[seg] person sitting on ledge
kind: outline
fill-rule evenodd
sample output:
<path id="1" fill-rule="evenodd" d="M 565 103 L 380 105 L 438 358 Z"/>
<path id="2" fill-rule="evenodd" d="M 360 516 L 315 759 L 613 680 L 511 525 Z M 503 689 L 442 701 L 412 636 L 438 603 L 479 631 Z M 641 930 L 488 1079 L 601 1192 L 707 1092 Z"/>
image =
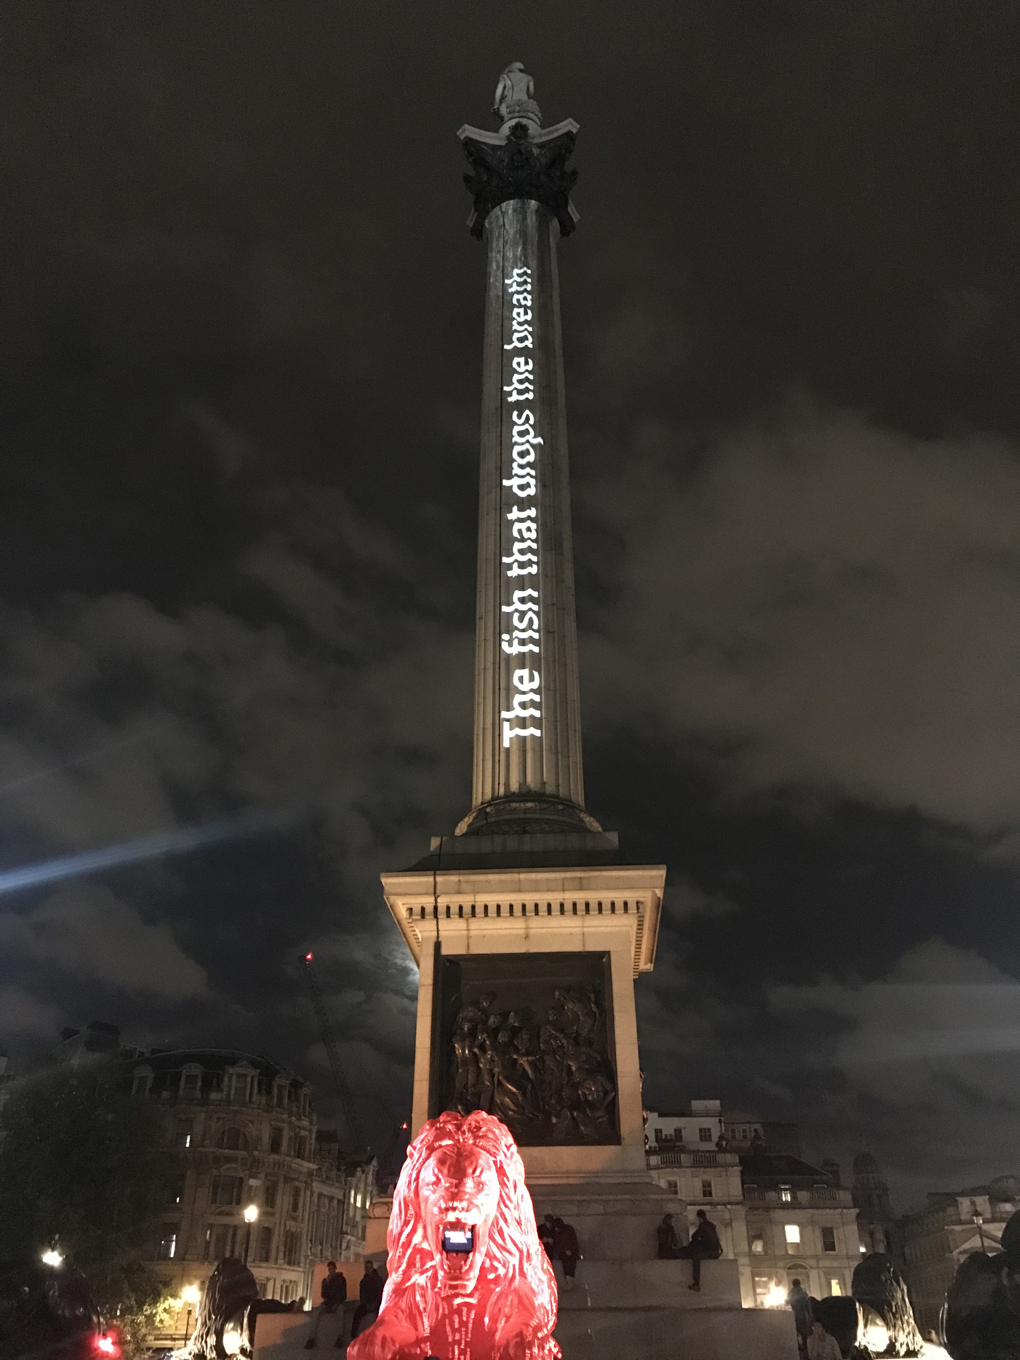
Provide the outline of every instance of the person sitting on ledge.
<path id="1" fill-rule="evenodd" d="M 569 1293 L 575 1286 L 575 1275 L 577 1263 L 581 1256 L 577 1235 L 573 1226 L 566 1223 L 558 1216 L 554 1220 L 553 1250 L 555 1257 L 561 1261 L 564 1273 L 564 1290 Z"/>
<path id="2" fill-rule="evenodd" d="M 673 1215 L 667 1212 L 656 1229 L 658 1244 L 657 1255 L 659 1259 L 676 1259 L 679 1252 L 680 1246 L 676 1231 L 673 1225 Z"/>
<path id="3" fill-rule="evenodd" d="M 701 1265 L 702 1260 L 718 1259 L 723 1253 L 715 1225 L 708 1219 L 706 1211 L 699 1208 L 696 1216 L 699 1221 L 698 1226 L 692 1235 L 689 1243 L 678 1250 L 676 1254 L 678 1258 L 692 1260 L 692 1282 L 688 1287 L 694 1291 L 700 1291 Z"/>
<path id="4" fill-rule="evenodd" d="M 327 1262 L 327 1272 L 322 1281 L 321 1288 L 322 1305 L 317 1311 L 311 1334 L 304 1344 L 306 1349 L 316 1348 L 319 1326 L 325 1314 L 334 1315 L 340 1310 L 340 1325 L 336 1344 L 341 1346 L 344 1327 L 343 1307 L 347 1297 L 347 1283 L 344 1274 L 338 1271 L 336 1262 L 331 1260 Z"/>

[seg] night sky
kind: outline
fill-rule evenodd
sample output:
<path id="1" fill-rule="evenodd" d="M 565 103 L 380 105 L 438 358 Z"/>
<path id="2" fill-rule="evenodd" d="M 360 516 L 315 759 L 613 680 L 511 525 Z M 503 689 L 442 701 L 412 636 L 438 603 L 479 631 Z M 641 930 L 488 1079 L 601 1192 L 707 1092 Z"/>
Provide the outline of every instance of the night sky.
<path id="1" fill-rule="evenodd" d="M 61 1026 L 113 1020 L 132 1044 L 245 1046 L 288 1063 L 317 1083 L 322 1121 L 337 1117 L 297 957 L 315 948 L 365 1120 L 380 1148 L 409 1108 L 415 973 L 382 900 L 378 872 L 408 866 L 469 809 L 474 565 L 484 248 L 469 237 L 459 125 L 487 125 L 496 78 L 508 60 L 525 61 L 547 122 L 577 119 L 580 229 L 560 247 L 581 636 L 588 806 L 635 861 L 669 864 L 670 886 L 655 972 L 638 983 L 646 1103 L 666 1109 L 703 1097 L 800 1125 L 809 1157 L 879 1155 L 903 1210 L 925 1193 L 1020 1170 L 1020 581 L 1019 12 L 1013 0 L 600 0 L 575 4 L 368 0 L 6 1 L 0 43 L 2 451 L 0 463 L 0 870 L 252 811 L 284 814 L 286 824 L 213 847 L 6 895 L 0 907 L 0 1041 L 21 1068 L 49 1050 Z"/>

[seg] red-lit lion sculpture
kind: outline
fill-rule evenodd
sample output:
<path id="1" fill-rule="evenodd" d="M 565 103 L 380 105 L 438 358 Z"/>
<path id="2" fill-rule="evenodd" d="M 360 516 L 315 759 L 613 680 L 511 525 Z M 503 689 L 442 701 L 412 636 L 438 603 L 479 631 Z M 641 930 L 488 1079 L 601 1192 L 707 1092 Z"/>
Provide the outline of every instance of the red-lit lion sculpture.
<path id="1" fill-rule="evenodd" d="M 425 1124 L 410 1149 L 397 1186 L 388 1231 L 388 1277 L 377 1321 L 348 1347 L 348 1360 L 420 1360 L 428 1355 L 447 1360 L 560 1360 L 561 1352 L 551 1335 L 556 1323 L 557 1288 L 554 1273 L 538 1237 L 531 1197 L 525 1185 L 524 1168 L 511 1133 L 501 1121 L 477 1110 L 465 1116 L 448 1112 Z"/>

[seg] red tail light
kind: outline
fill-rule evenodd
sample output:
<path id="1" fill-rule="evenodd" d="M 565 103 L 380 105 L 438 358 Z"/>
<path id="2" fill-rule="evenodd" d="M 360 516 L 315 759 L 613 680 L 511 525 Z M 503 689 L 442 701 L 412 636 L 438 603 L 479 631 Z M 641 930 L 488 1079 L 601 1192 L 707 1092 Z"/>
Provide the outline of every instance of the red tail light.
<path id="1" fill-rule="evenodd" d="M 94 1344 L 98 1356 L 108 1357 L 112 1360 L 118 1360 L 121 1355 L 121 1350 L 115 1337 L 110 1335 L 104 1335 L 95 1337 Z"/>

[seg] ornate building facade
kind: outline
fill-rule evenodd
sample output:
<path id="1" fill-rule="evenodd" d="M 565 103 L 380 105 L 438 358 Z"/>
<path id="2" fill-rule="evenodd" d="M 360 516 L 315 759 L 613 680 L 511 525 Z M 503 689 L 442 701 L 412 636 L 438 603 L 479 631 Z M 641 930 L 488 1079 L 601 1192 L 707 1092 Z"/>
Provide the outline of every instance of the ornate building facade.
<path id="1" fill-rule="evenodd" d="M 918 1326 L 924 1335 L 937 1327 L 947 1290 L 959 1265 L 972 1252 L 997 1253 L 1004 1224 L 1020 1206 L 1020 1176 L 1006 1175 L 994 1179 L 989 1184 L 957 1192 L 929 1193 L 925 1208 L 900 1220 L 906 1279 Z"/>
<path id="2" fill-rule="evenodd" d="M 717 1227 L 724 1254 L 737 1260 L 743 1307 L 781 1306 L 795 1277 L 813 1297 L 850 1293 L 853 1271 L 862 1256 L 855 1209 L 850 1191 L 842 1186 L 834 1162 L 818 1168 L 765 1142 L 762 1123 L 751 1116 L 726 1116 L 717 1100 L 692 1101 L 690 1112 L 675 1114 L 646 1111 L 648 1165 L 659 1185 L 678 1197 L 676 1218 L 693 1232 L 696 1211 L 703 1207 Z M 797 1144 L 794 1126 L 782 1125 L 784 1145 Z"/>
<path id="3" fill-rule="evenodd" d="M 310 1295 L 313 1265 L 324 1259 L 359 1259 L 364 1250 L 365 1225 L 375 1188 L 375 1163 L 345 1164 L 338 1158 L 336 1136 L 318 1134 L 309 1087 L 301 1078 L 266 1059 L 234 1050 L 203 1049 L 148 1053 L 127 1065 L 133 1097 L 159 1102 L 167 1157 L 166 1198 L 162 1222 L 149 1264 L 170 1282 L 179 1298 L 190 1288 L 201 1286 L 224 1256 L 246 1257 L 264 1296 L 289 1301 Z"/>

